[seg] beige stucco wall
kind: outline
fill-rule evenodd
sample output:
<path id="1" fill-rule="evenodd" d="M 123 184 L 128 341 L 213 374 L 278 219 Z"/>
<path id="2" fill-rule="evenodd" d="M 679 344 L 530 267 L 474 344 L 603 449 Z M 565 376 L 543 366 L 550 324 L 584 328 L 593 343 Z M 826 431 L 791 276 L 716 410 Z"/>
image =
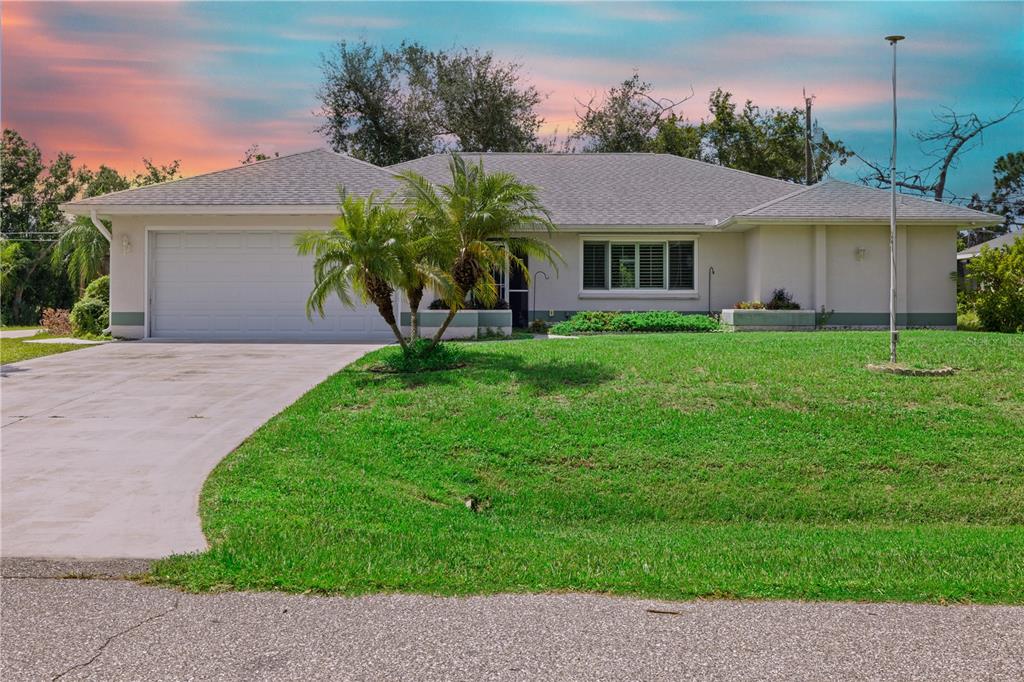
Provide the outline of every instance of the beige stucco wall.
<path id="1" fill-rule="evenodd" d="M 551 242 L 566 262 L 558 264 L 557 273 L 551 264 L 530 262 L 531 277 L 536 288 L 536 309 L 541 320 L 545 314 L 555 310 L 555 317 L 566 311 L 593 310 L 642 310 L 659 309 L 700 312 L 708 310 L 708 267 L 714 267 L 715 273 L 711 281 L 711 309 L 716 310 L 730 306 L 743 297 L 746 278 L 745 241 L 741 233 L 698 233 L 692 232 L 656 233 L 639 231 L 634 233 L 603 233 L 580 231 L 559 231 L 552 238 Z M 644 296 L 625 295 L 607 291 L 581 291 L 582 243 L 584 239 L 628 241 L 631 235 L 635 238 L 695 239 L 695 293 L 656 291 Z M 550 275 L 549 281 L 537 275 L 538 270 Z M 534 308 L 534 297 L 531 291 L 530 308 Z"/>
<path id="2" fill-rule="evenodd" d="M 747 300 L 768 301 L 775 289 L 785 288 L 803 308 L 816 308 L 814 298 L 814 238 L 815 234 L 813 226 L 769 226 L 754 228 L 745 233 L 747 241 L 747 283 L 745 288 Z"/>
<path id="3" fill-rule="evenodd" d="M 803 307 L 836 311 L 836 324 L 877 324 L 878 315 L 888 311 L 888 228 L 876 225 L 780 226 L 759 226 L 742 232 L 662 232 L 644 231 L 611 233 L 561 230 L 553 236 L 552 243 L 566 261 L 557 267 L 531 261 L 538 318 L 553 310 L 557 317 L 567 311 L 665 309 L 700 312 L 708 310 L 708 268 L 713 266 L 710 307 L 713 311 L 731 307 L 739 300 L 766 300 L 774 288 L 786 287 Z M 116 336 L 141 337 L 145 332 L 143 314 L 146 309 L 146 228 L 297 229 L 324 229 L 330 226 L 331 216 L 200 216 L 117 216 L 112 221 L 111 274 L 112 331 Z M 696 244 L 695 293 L 659 292 L 644 296 L 623 296 L 608 292 L 580 292 L 581 245 L 583 238 L 628 239 L 629 235 L 670 239 L 694 237 Z M 939 316 L 955 318 L 955 284 L 948 274 L 955 268 L 955 227 L 900 227 L 898 243 L 898 311 L 911 314 L 911 324 L 938 324 Z M 539 269 L 549 273 L 550 280 L 536 276 Z M 531 291 L 529 305 L 534 309 L 534 295 Z M 857 258 L 857 248 L 863 249 L 862 258 Z"/>
<path id="4" fill-rule="evenodd" d="M 832 225 L 821 226 L 763 226 L 747 232 L 748 296 L 764 301 L 778 285 L 786 287 L 802 307 L 835 312 L 832 323 L 842 325 L 883 325 L 889 309 L 889 227 L 876 225 Z M 902 325 L 938 325 L 955 324 L 956 292 L 950 273 L 955 269 L 956 229 L 950 226 L 913 226 L 899 225 L 897 230 L 897 313 Z"/>

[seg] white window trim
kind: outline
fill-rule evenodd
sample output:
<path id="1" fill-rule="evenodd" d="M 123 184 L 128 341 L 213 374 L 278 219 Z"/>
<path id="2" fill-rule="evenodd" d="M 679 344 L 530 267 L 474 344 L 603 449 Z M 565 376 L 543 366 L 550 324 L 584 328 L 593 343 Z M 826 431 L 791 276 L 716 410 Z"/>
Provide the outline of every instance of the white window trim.
<path id="1" fill-rule="evenodd" d="M 639 236 L 627 234 L 587 234 L 579 236 L 578 253 L 579 262 L 578 299 L 617 298 L 696 299 L 700 296 L 698 285 L 699 259 L 698 236 L 693 234 L 665 234 L 653 236 Z M 606 279 L 609 289 L 585 289 L 583 285 L 584 242 L 596 242 L 610 243 L 661 243 L 665 245 L 664 252 L 665 264 L 664 268 L 665 288 L 611 288 L 611 259 L 609 250 L 606 259 Z M 669 242 L 692 241 L 694 245 L 694 289 L 669 289 Z M 639 273 L 639 264 L 637 263 L 637 273 Z"/>

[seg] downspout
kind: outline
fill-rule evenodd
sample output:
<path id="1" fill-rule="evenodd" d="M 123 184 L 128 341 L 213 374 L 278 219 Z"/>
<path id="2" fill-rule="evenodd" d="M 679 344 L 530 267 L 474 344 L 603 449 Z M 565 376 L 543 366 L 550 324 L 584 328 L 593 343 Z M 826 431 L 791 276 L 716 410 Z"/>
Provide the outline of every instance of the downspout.
<path id="1" fill-rule="evenodd" d="M 104 238 L 110 243 L 112 243 L 112 236 L 110 231 L 106 227 L 98 218 L 95 209 L 91 209 L 90 216 L 91 222 Z M 111 334 L 112 325 L 110 320 L 108 317 L 108 327 L 102 331 L 107 334 Z"/>
<path id="2" fill-rule="evenodd" d="M 111 244 L 112 236 L 110 232 L 102 222 L 98 219 L 95 208 L 90 211 L 90 218 L 92 223 L 104 238 Z"/>

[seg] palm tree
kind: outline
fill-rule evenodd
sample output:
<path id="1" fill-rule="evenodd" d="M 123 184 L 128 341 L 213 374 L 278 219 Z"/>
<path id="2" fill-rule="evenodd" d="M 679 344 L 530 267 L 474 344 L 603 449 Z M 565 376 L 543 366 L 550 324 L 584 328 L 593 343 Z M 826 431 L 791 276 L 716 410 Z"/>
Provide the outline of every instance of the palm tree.
<path id="1" fill-rule="evenodd" d="M 408 349 L 407 343 L 396 321 L 393 304 L 393 282 L 399 281 L 401 274 L 402 243 L 409 217 L 406 212 L 377 201 L 375 195 L 362 199 L 345 196 L 340 207 L 340 214 L 331 230 L 326 232 L 306 232 L 295 238 L 299 255 L 314 255 L 314 287 L 307 300 L 306 313 L 311 320 L 314 310 L 323 318 L 325 302 L 333 293 L 345 306 L 353 306 L 352 292 L 364 302 L 372 302 L 391 329 L 404 351 Z"/>
<path id="2" fill-rule="evenodd" d="M 485 305 L 492 305 L 497 297 L 497 286 L 493 273 L 503 271 L 507 264 L 521 271 L 528 280 L 529 273 L 522 256 L 537 257 L 554 265 L 562 258 L 546 241 L 530 235 L 529 231 L 541 231 L 550 236 L 555 228 L 546 209 L 540 204 L 537 187 L 522 182 L 508 172 L 485 173 L 482 162 L 469 164 L 459 155 L 453 154 L 450 163 L 451 182 L 436 187 L 419 174 L 409 171 L 400 174 L 418 220 L 423 222 L 434 240 L 434 247 L 450 278 L 450 291 L 443 297 L 449 308 L 449 314 L 432 339 L 432 346 L 438 343 L 457 312 L 466 305 L 466 297 L 471 296 Z"/>
<path id="3" fill-rule="evenodd" d="M 109 244 L 106 239 L 87 218 L 79 217 L 67 225 L 58 238 L 51 253 L 51 263 L 56 268 L 64 268 L 72 281 L 77 283 L 79 295 L 87 284 L 96 278 L 107 273 L 109 266 Z"/>
<path id="4" fill-rule="evenodd" d="M 455 288 L 450 275 L 445 271 L 446 255 L 449 249 L 442 236 L 435 234 L 429 221 L 415 216 L 407 222 L 404 236 L 399 242 L 399 261 L 400 271 L 396 284 L 403 292 L 409 307 L 410 317 L 410 340 L 414 341 L 419 338 L 419 324 L 418 311 L 425 291 L 428 287 L 443 298 L 452 297 Z"/>

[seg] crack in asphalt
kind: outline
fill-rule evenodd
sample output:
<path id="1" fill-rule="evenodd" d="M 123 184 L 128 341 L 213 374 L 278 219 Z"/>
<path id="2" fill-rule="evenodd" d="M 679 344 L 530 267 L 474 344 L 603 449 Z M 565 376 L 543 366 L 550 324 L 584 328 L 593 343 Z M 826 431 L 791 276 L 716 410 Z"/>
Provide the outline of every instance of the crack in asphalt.
<path id="1" fill-rule="evenodd" d="M 170 607 L 163 611 L 146 618 L 135 624 L 108 637 L 97 649 L 93 656 L 86 661 L 77 664 L 67 669 L 51 678 L 51 682 L 58 680 L 72 672 L 88 667 L 98 659 L 106 648 L 115 640 L 131 632 L 136 630 L 149 623 L 164 617 L 176 610 L 182 597 L 178 596 Z"/>

